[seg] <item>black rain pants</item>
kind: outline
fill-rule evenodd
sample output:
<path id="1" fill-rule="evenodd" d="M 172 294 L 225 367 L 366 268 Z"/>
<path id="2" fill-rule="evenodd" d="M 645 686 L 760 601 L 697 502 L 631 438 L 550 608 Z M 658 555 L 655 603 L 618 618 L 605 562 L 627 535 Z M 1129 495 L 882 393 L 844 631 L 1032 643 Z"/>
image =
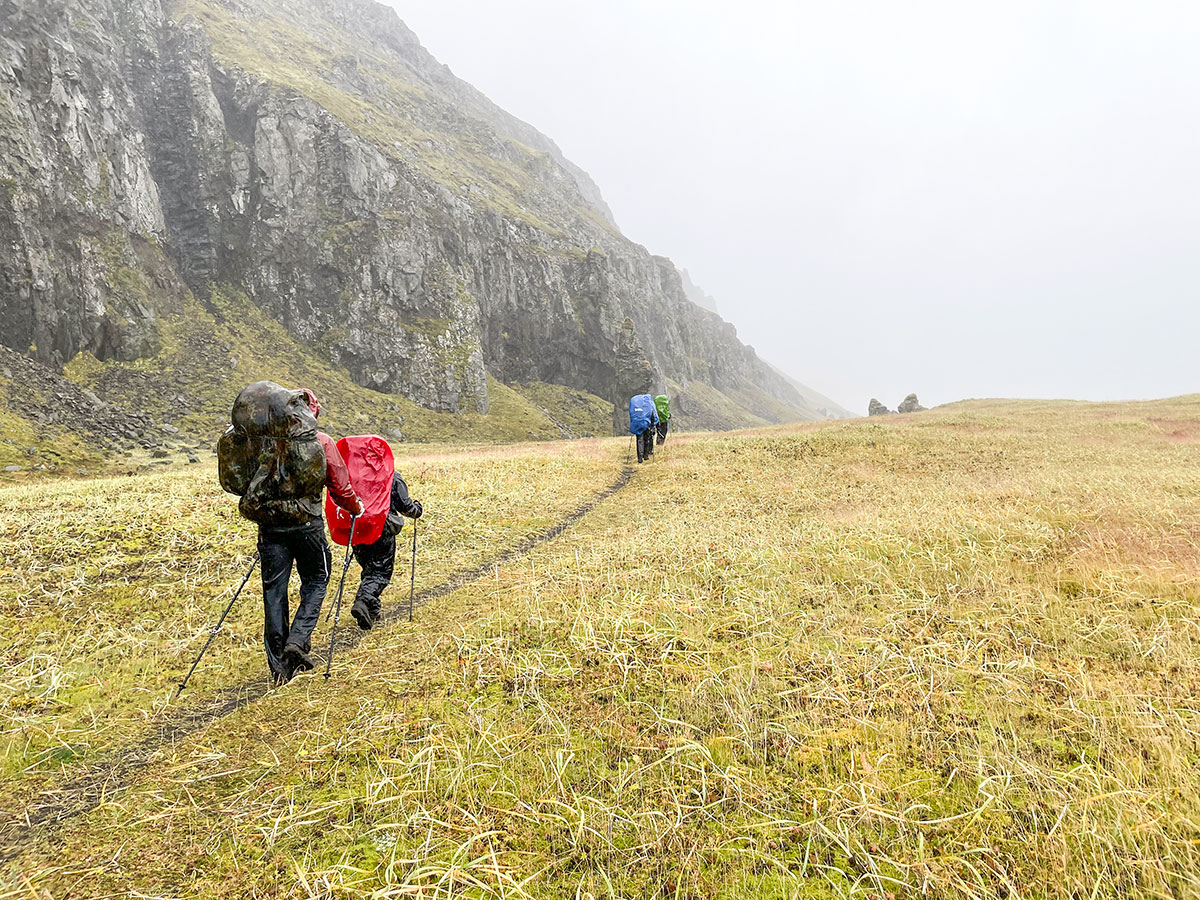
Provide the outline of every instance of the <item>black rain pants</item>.
<path id="1" fill-rule="evenodd" d="M 361 582 L 357 591 L 355 603 L 365 605 L 372 619 L 377 620 L 382 612 L 381 594 L 390 583 L 393 576 L 396 552 L 396 535 L 385 534 L 372 544 L 354 546 L 353 553 L 362 570 Z"/>
<path id="2" fill-rule="evenodd" d="M 664 444 L 667 437 L 669 426 L 669 420 L 661 420 L 657 426 L 657 445 L 660 446 Z"/>
<path id="3" fill-rule="evenodd" d="M 280 528 L 260 527 L 258 540 L 264 601 L 264 641 L 268 664 L 274 680 L 288 681 L 294 674 L 290 665 L 284 660 L 283 651 L 287 642 L 295 643 L 307 652 L 311 650 L 311 637 L 319 618 L 330 576 L 331 566 L 331 553 L 326 539 L 323 519 L 317 519 L 305 525 Z M 300 600 L 294 619 L 289 623 L 288 587 L 293 562 L 300 577 Z"/>
<path id="4" fill-rule="evenodd" d="M 653 455 L 654 450 L 655 428 L 651 426 L 644 431 L 636 436 L 638 461 L 641 462 Z"/>

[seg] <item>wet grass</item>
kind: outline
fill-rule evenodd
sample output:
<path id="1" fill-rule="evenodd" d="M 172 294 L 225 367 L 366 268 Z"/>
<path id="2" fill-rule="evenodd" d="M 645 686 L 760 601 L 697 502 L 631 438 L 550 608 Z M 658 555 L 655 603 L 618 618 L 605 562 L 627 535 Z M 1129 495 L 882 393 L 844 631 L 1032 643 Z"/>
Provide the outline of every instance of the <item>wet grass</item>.
<path id="1" fill-rule="evenodd" d="M 4 560 L 0 590 L 0 726 L 0 807 L 17 810 L 29 793 L 70 775 L 72 770 L 139 736 L 169 708 L 174 684 L 181 679 L 250 562 L 255 540 L 254 526 L 238 516 L 235 499 L 217 488 L 214 466 L 205 465 L 170 474 L 85 480 L 0 489 L 0 557 Z M 618 442 L 585 441 L 559 446 L 397 449 L 397 465 L 428 511 L 420 526 L 420 584 L 435 584 L 458 571 L 468 569 L 545 527 L 609 482 L 620 465 Z M 265 673 L 261 649 L 261 596 L 256 575 L 197 672 L 183 703 L 207 691 L 232 687 Z M 358 568 L 352 564 L 346 590 L 351 598 L 357 586 Z M 318 647 L 331 625 L 325 622 L 316 635 Z M 341 572 L 341 555 L 335 547 L 335 572 Z M 407 554 L 396 567 L 407 570 Z"/>
<path id="2" fill-rule="evenodd" d="M 135 784 L 49 840 L 26 842 L 12 870 L 14 890 L 71 895 L 254 897 L 1189 897 L 1200 891 L 1200 549 L 1200 397 L 1153 404 L 970 403 L 910 417 L 769 429 L 724 436 L 678 435 L 618 493 L 562 537 L 365 641 L 339 664 L 335 682 L 306 677 L 159 753 Z M 450 472 L 427 456 L 429 493 L 465 503 L 446 550 L 488 529 L 500 509 L 463 455 Z M 488 451 L 524 475 L 520 489 L 556 498 L 586 466 L 583 458 L 556 472 L 559 447 Z M 240 638 L 247 661 L 255 657 L 257 623 L 248 615 Z M 605 441 L 596 449 L 607 477 L 623 446 Z M 76 731 L 53 751 L 70 756 Z"/>

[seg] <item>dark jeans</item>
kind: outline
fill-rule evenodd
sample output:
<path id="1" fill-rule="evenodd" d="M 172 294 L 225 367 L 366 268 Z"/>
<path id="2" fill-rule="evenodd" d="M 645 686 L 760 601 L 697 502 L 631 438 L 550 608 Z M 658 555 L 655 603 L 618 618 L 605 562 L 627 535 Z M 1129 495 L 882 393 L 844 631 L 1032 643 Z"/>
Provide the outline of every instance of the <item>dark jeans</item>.
<path id="1" fill-rule="evenodd" d="M 664 421 L 660 421 L 657 427 L 657 444 L 660 446 L 665 443 L 669 427 L 669 420 Z"/>
<path id="2" fill-rule="evenodd" d="M 355 546 L 352 551 L 362 570 L 362 577 L 356 596 L 356 604 L 361 603 L 366 606 L 373 620 L 378 618 L 381 612 L 381 594 L 389 584 L 393 576 L 396 551 L 396 536 L 384 534 L 374 544 Z"/>
<path id="3" fill-rule="evenodd" d="M 283 658 L 284 647 L 289 642 L 297 644 L 307 652 L 311 649 L 311 635 L 318 621 L 330 576 L 331 554 L 326 540 L 323 519 L 317 519 L 307 525 L 284 528 L 260 527 L 258 542 L 261 565 L 264 607 L 264 641 L 268 664 L 274 678 L 289 680 L 294 672 Z M 300 603 L 289 628 L 288 586 L 293 562 L 300 577 Z"/>
<path id="4" fill-rule="evenodd" d="M 641 462 L 653 455 L 655 432 L 655 428 L 652 425 L 636 437 L 637 443 L 637 451 L 638 461 Z"/>

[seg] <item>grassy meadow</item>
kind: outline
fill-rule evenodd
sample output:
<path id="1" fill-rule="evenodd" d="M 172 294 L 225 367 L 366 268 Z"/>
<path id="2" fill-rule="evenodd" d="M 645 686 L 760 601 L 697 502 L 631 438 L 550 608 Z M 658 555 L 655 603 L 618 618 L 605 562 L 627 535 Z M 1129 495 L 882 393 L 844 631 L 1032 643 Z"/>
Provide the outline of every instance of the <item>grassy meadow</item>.
<path id="1" fill-rule="evenodd" d="M 0 488 L 0 850 L 0 897 L 411 898 L 1091 898 L 1200 896 L 1200 396 L 1147 404 L 970 401 L 911 416 L 675 437 L 623 487 L 563 533 L 368 637 L 334 661 L 334 679 L 304 676 L 149 752 L 129 777 L 60 828 L 19 829 L 25 811 L 88 778 L 93 767 L 154 734 L 178 710 L 265 675 L 257 578 L 179 701 L 171 695 L 253 552 L 253 535 L 207 465 L 150 477 L 65 481 Z M 603 440 L 481 448 L 403 448 L 397 462 L 429 512 L 421 521 L 418 591 L 495 557 L 611 486 L 627 463 L 628 441 Z M 402 551 L 384 609 L 405 602 L 408 559 Z"/>

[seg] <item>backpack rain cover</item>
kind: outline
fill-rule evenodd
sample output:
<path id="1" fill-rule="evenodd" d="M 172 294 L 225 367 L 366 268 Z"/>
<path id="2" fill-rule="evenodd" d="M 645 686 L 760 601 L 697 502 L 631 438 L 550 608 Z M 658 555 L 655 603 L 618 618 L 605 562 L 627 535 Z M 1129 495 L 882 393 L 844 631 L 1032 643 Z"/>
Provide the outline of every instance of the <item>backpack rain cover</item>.
<path id="1" fill-rule="evenodd" d="M 287 389 L 273 382 L 263 381 L 246 386 L 236 397 L 231 414 L 232 423 L 218 442 L 218 477 L 223 490 L 241 497 L 238 510 L 247 519 L 269 527 L 302 525 L 320 517 L 325 477 L 325 455 L 317 436 L 317 424 L 301 392 Z"/>
<path id="2" fill-rule="evenodd" d="M 667 395 L 656 395 L 653 399 L 655 404 L 660 422 L 666 422 L 670 417 L 669 399 Z"/>
<path id="3" fill-rule="evenodd" d="M 652 424 L 656 414 L 656 410 L 653 399 L 647 394 L 643 394 L 632 397 L 629 405 L 630 433 L 637 435 L 646 431 Z"/>
<path id="4" fill-rule="evenodd" d="M 394 470 L 393 452 L 386 440 L 376 435 L 343 437 L 336 445 L 348 468 L 352 487 L 362 502 L 364 511 L 355 524 L 354 541 L 355 546 L 372 544 L 381 537 L 389 511 Z M 335 543 L 345 546 L 349 540 L 352 516 L 326 496 L 325 511 L 332 539 Z"/>

